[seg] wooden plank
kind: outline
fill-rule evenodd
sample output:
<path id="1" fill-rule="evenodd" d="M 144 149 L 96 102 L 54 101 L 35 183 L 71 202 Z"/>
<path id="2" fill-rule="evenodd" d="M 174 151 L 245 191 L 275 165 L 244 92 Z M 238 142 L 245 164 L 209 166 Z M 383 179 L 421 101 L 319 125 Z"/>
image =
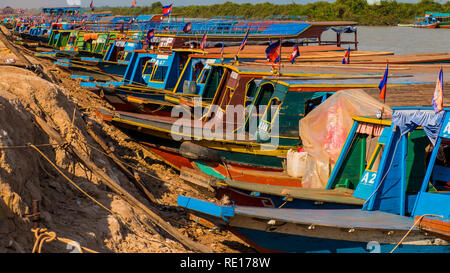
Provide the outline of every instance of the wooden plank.
<path id="1" fill-rule="evenodd" d="M 439 218 L 423 217 L 418 226 L 423 230 L 430 232 L 441 238 L 445 240 L 450 241 L 450 223 L 448 219 L 447 220 L 443 220 Z M 414 221 L 418 221 L 420 218 L 420 216 L 416 216 Z"/>
<path id="2" fill-rule="evenodd" d="M 334 203 L 346 204 L 363 205 L 365 201 L 358 198 L 352 197 L 353 191 L 349 190 L 347 191 L 343 191 L 336 189 L 331 190 L 323 189 L 315 189 L 296 187 L 292 187 L 278 186 L 257 184 L 255 183 L 242 182 L 231 180 L 222 181 L 231 187 L 239 189 L 258 192 L 268 194 L 272 194 L 280 196 L 285 196 L 294 198 L 301 199 Z"/>

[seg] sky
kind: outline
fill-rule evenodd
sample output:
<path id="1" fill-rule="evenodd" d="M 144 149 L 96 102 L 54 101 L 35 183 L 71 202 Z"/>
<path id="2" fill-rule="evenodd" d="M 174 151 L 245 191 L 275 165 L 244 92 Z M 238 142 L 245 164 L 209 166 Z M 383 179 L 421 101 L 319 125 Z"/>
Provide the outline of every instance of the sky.
<path id="1" fill-rule="evenodd" d="M 52 7 L 69 6 L 74 4 L 83 6 L 87 8 L 92 0 L 38 0 L 40 1 L 32 0 L 0 0 L 0 9 L 6 6 L 10 6 L 14 8 L 31 8 Z M 159 0 L 164 5 L 174 2 L 174 5 L 182 6 L 195 4 L 198 5 L 203 5 L 218 4 L 226 2 L 228 0 L 212 0 L 204 1 L 188 0 Z M 260 3 L 269 2 L 279 4 L 288 4 L 293 2 L 298 3 L 302 3 L 315 2 L 315 0 L 231 0 L 232 2 L 239 3 Z M 127 6 L 132 4 L 132 0 L 93 0 L 95 6 Z M 150 5 L 158 0 L 137 0 L 137 6 L 146 6 Z M 416 2 L 418 1 L 398 0 L 398 2 Z M 322 0 L 329 2 L 334 2 L 334 0 Z M 437 2 L 445 2 L 444 0 Z"/>

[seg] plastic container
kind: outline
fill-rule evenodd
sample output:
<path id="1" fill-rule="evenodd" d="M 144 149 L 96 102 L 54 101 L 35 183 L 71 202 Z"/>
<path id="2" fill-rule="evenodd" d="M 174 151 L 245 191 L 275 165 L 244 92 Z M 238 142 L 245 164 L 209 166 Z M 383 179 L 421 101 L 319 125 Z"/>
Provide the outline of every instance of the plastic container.
<path id="1" fill-rule="evenodd" d="M 305 173 L 307 154 L 306 152 L 297 152 L 293 150 L 289 150 L 287 154 L 287 173 L 289 176 L 298 178 L 299 177 L 303 177 Z"/>
<path id="2" fill-rule="evenodd" d="M 183 86 L 183 93 L 186 94 L 196 94 L 196 82 L 194 81 L 184 81 Z"/>

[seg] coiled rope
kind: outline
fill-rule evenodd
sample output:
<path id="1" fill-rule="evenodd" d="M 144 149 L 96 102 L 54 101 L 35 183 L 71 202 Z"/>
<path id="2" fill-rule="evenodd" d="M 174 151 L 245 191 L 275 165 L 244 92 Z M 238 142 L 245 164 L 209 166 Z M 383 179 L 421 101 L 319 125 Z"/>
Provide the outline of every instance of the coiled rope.
<path id="1" fill-rule="evenodd" d="M 83 250 L 87 252 L 94 253 L 99 253 L 95 251 L 85 247 L 79 245 L 79 243 L 70 239 L 65 238 L 57 237 L 55 232 L 51 232 L 44 228 L 34 228 L 36 229 L 31 229 L 35 236 L 36 241 L 35 242 L 33 248 L 32 253 L 41 253 L 43 244 L 46 242 L 50 242 L 56 240 L 57 240 L 68 245 L 75 246 L 73 247 L 77 248 L 78 253 L 83 253 Z"/>

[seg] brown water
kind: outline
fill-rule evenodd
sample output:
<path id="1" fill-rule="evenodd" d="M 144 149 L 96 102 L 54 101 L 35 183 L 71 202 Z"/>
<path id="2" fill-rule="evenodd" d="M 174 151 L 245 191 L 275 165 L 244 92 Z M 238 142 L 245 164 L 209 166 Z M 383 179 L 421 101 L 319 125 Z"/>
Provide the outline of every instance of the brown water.
<path id="1" fill-rule="evenodd" d="M 391 51 L 397 54 L 431 53 L 437 52 L 442 53 L 450 53 L 450 29 L 424 29 L 408 27 L 370 27 L 360 26 L 358 29 L 359 50 L 370 51 Z M 322 39 L 336 39 L 336 34 L 330 30 L 323 34 Z M 353 41 L 355 35 L 351 34 L 344 34 L 342 39 Z"/>

